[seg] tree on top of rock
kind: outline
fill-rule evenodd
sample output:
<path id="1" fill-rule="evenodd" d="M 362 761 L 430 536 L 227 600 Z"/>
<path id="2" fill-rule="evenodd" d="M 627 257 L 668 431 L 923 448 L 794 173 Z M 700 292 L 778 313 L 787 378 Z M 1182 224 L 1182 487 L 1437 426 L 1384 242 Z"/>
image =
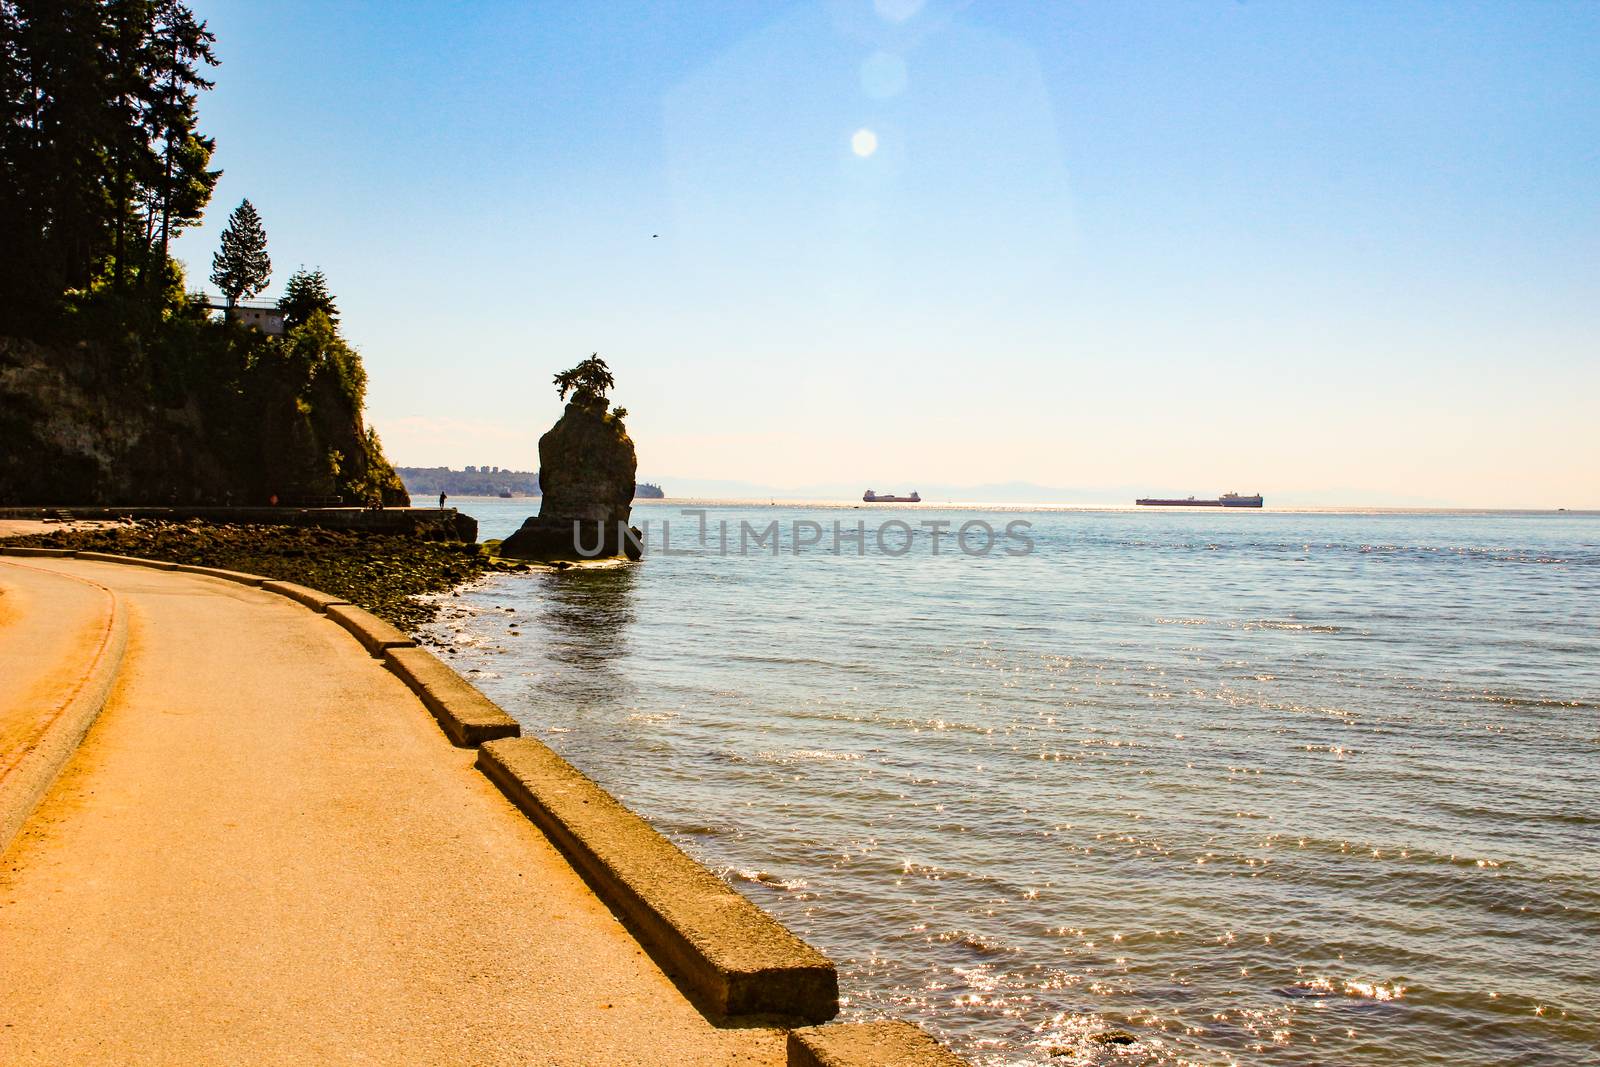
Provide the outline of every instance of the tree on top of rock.
<path id="1" fill-rule="evenodd" d="M 615 385 L 614 379 L 604 360 L 596 352 L 573 368 L 555 375 L 554 383 L 558 388 L 559 397 L 564 401 L 571 392 L 573 402 L 582 407 L 604 406 L 609 389 Z"/>
<path id="2" fill-rule="evenodd" d="M 339 320 L 339 315 L 324 274 L 320 269 L 309 272 L 302 268 L 295 271 L 288 280 L 283 298 L 279 300 L 278 307 L 283 312 L 286 329 L 292 329 L 307 322 L 315 311 L 322 311 L 335 327 Z"/>
<path id="3" fill-rule="evenodd" d="M 231 306 L 241 298 L 254 296 L 266 287 L 272 272 L 271 262 L 267 252 L 267 239 L 260 215 L 246 198 L 231 215 L 221 238 L 221 248 L 214 256 L 210 280 L 220 288 Z"/>

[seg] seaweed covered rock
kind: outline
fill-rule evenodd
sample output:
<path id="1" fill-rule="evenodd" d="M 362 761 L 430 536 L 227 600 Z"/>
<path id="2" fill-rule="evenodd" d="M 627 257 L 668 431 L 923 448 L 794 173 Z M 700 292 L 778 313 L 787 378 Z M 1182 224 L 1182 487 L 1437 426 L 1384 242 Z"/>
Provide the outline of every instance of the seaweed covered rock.
<path id="1" fill-rule="evenodd" d="M 530 518 L 499 546 L 501 556 L 550 561 L 624 556 L 637 560 L 642 554 L 642 536 L 629 525 L 637 466 L 636 451 L 624 425 L 625 409 L 611 409 L 605 393 L 614 383 L 604 361 L 594 356 L 555 378 L 562 399 L 572 396 L 558 422 L 539 441 L 541 496 L 540 515 Z"/>

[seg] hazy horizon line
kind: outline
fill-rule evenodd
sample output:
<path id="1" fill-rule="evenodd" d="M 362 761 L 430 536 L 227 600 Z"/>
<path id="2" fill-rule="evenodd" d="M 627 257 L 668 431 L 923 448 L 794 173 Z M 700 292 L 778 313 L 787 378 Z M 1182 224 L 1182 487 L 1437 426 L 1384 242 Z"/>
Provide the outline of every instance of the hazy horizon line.
<path id="1" fill-rule="evenodd" d="M 1192 495 L 1208 500 L 1225 491 L 1178 490 L 1139 486 L 1061 487 L 1023 481 L 959 485 L 899 479 L 870 483 L 878 492 L 920 492 L 922 504 L 1131 508 L 1139 497 L 1152 496 L 1179 499 Z M 1600 512 L 1600 501 L 1568 504 L 1552 503 L 1463 501 L 1341 488 L 1322 490 L 1261 490 L 1267 508 L 1320 508 L 1394 510 L 1522 511 L 1577 514 Z M 820 503 L 860 503 L 866 484 L 858 488 L 835 482 L 785 486 L 732 479 L 709 479 L 640 473 L 635 481 L 660 486 L 669 501 Z"/>

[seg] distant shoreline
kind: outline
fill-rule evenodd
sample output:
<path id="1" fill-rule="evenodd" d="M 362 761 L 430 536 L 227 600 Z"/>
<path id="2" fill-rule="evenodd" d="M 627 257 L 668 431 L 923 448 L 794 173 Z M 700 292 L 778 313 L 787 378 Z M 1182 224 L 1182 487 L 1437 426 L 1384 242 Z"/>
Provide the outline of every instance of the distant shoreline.
<path id="1" fill-rule="evenodd" d="M 1222 509 L 1207 507 L 1141 507 L 1131 503 L 1069 504 L 943 500 L 926 499 L 916 504 L 868 504 L 859 500 L 768 497 L 723 498 L 670 496 L 662 498 L 634 498 L 633 506 L 670 507 L 798 507 L 824 509 L 907 512 L 944 510 L 1022 512 L 1136 513 L 1143 515 L 1256 515 L 1276 514 L 1335 515 L 1486 515 L 1600 517 L 1600 507 L 1569 509 L 1331 505 L 1271 505 L 1258 509 Z M 540 500 L 537 496 L 503 498 L 495 496 L 450 494 L 451 504 L 477 502 L 505 503 Z"/>

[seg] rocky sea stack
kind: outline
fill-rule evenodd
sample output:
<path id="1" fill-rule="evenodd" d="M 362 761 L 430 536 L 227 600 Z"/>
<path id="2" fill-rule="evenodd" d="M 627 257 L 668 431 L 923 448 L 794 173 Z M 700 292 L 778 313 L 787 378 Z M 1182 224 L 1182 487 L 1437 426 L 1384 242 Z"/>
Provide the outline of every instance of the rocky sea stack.
<path id="1" fill-rule="evenodd" d="M 500 556 L 554 562 L 624 556 L 636 560 L 642 556 L 642 535 L 629 525 L 637 467 L 636 451 L 624 425 L 625 408 L 611 408 L 606 394 L 615 382 L 604 361 L 595 355 L 555 377 L 560 397 L 569 400 L 562 416 L 539 440 L 541 501 L 538 517 L 531 517 L 499 547 Z"/>

